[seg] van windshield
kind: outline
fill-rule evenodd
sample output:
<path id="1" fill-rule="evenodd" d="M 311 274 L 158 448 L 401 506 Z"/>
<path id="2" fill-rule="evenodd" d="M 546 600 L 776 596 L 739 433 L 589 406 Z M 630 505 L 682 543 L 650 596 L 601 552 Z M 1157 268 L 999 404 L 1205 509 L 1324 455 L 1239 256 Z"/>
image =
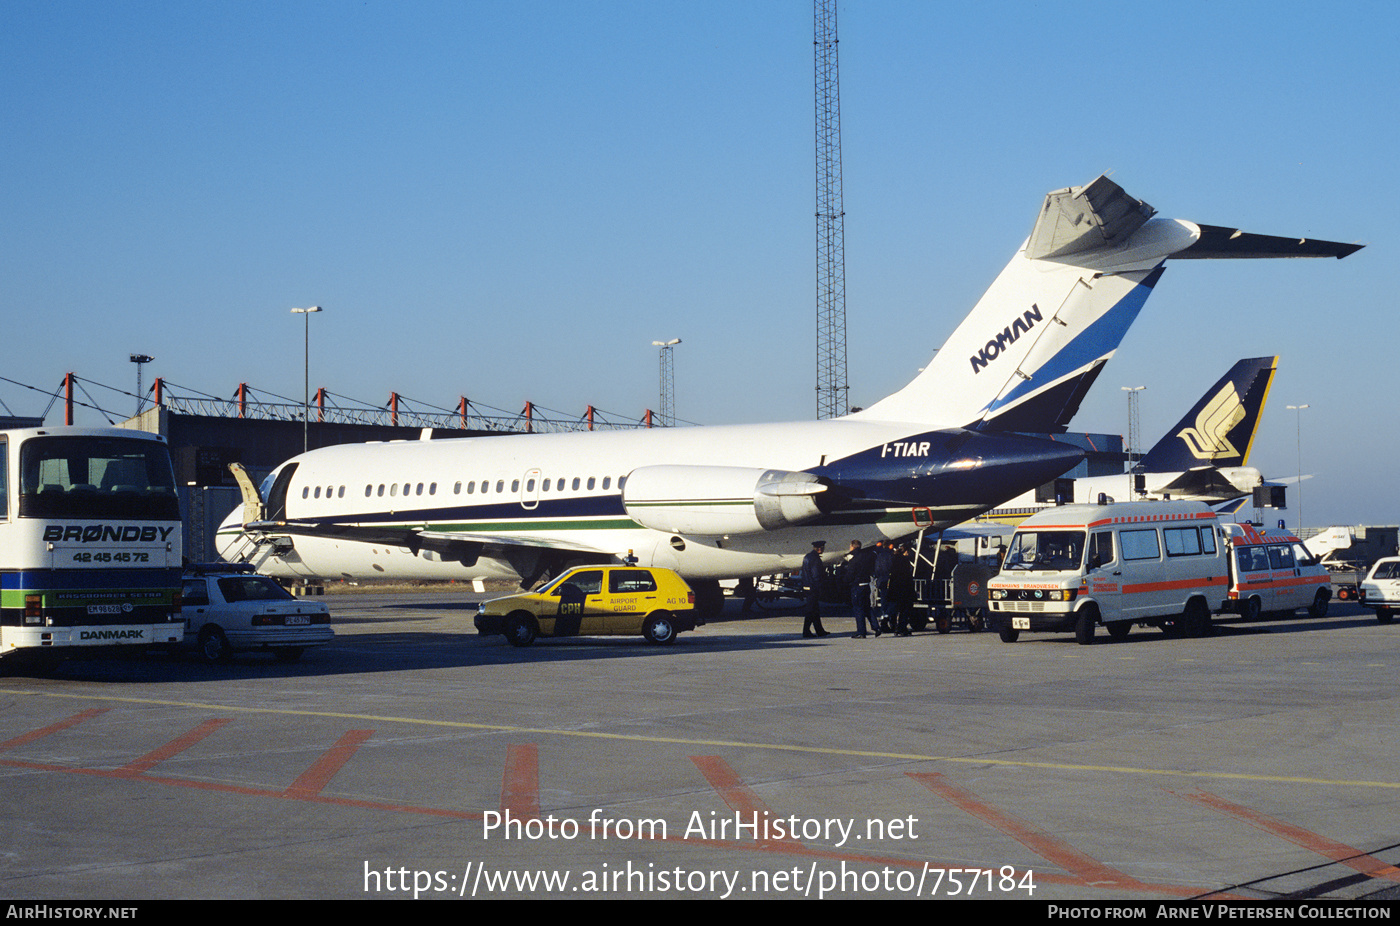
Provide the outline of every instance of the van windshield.
<path id="1" fill-rule="evenodd" d="M 1016 532 L 1002 568 L 1007 571 L 1072 571 L 1080 568 L 1085 547 L 1085 532 L 1076 530 L 1051 530 L 1039 531 L 1032 530 Z"/>

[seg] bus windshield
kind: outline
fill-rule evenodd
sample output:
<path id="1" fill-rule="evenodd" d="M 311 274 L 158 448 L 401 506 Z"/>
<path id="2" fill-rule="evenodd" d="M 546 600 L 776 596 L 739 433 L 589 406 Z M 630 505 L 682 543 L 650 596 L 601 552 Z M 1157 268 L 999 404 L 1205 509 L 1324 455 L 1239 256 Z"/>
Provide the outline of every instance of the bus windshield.
<path id="1" fill-rule="evenodd" d="M 1003 570 L 1021 570 L 1066 571 L 1077 570 L 1080 566 L 1085 545 L 1085 531 L 1057 530 L 1032 531 L 1017 531 L 1002 566 Z"/>
<path id="2" fill-rule="evenodd" d="M 41 436 L 25 441 L 20 450 L 20 480 L 19 517 L 24 518 L 87 517 L 179 520 L 179 507 L 168 448 L 163 442 L 130 438 L 83 436 Z"/>

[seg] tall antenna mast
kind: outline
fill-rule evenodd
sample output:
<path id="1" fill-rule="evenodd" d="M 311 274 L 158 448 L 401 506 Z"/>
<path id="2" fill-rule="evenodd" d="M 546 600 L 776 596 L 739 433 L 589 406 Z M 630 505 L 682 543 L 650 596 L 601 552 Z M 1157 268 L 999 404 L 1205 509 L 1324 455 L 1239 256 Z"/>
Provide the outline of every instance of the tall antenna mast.
<path id="1" fill-rule="evenodd" d="M 815 37 L 814 47 L 816 111 L 817 391 L 818 419 L 840 417 L 848 411 L 847 357 L 845 307 L 844 234 L 838 69 L 837 13 L 835 0 L 814 0 Z"/>

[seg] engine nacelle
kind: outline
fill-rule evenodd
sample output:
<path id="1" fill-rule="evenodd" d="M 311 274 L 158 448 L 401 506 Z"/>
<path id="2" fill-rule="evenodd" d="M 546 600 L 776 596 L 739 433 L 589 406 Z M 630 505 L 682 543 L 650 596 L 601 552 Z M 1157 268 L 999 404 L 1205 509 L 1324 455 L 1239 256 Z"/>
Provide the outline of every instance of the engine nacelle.
<path id="1" fill-rule="evenodd" d="M 627 476 L 622 500 L 628 516 L 645 527 L 667 533 L 720 536 L 761 532 L 799 525 L 823 513 L 818 500 L 829 487 L 816 476 L 808 473 L 740 467 L 672 465 L 640 467 Z"/>

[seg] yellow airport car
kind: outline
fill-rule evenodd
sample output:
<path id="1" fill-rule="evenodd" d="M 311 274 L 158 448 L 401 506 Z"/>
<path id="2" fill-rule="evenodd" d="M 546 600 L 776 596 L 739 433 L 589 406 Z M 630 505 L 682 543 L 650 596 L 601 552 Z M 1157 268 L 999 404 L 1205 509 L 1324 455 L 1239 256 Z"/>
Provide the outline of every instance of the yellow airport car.
<path id="1" fill-rule="evenodd" d="M 481 602 L 474 623 L 481 634 L 503 634 L 513 646 L 529 646 L 537 636 L 641 635 L 654 644 L 671 644 L 679 633 L 697 627 L 694 593 L 678 574 L 669 569 L 628 566 L 586 566 L 569 569 L 539 591 Z"/>

